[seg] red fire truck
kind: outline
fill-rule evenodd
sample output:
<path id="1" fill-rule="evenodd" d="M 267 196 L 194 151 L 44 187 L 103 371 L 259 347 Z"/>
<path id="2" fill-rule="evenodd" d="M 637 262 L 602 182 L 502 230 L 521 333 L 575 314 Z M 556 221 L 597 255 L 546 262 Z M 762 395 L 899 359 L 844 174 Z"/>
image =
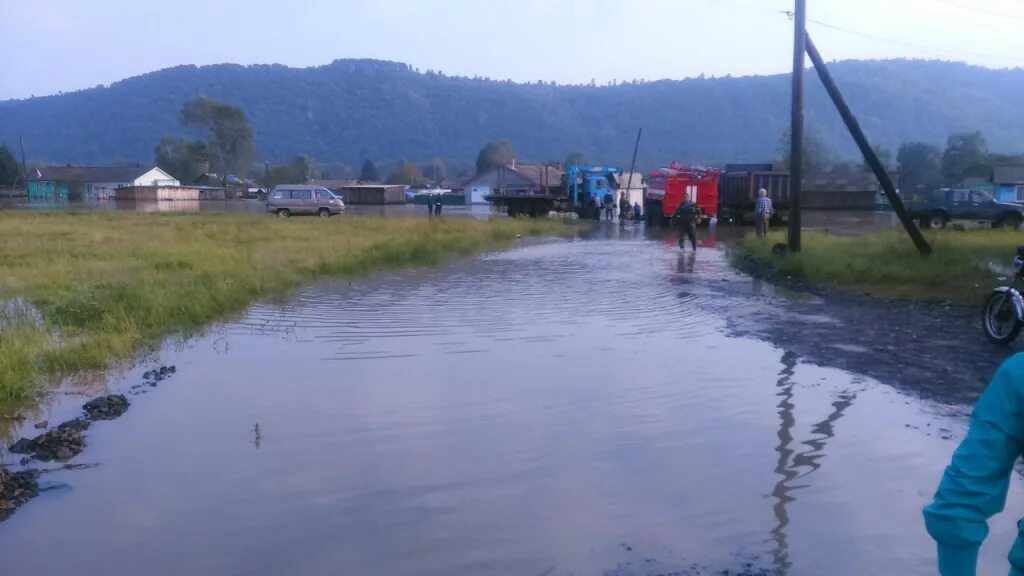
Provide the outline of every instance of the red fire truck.
<path id="1" fill-rule="evenodd" d="M 700 224 L 717 215 L 718 209 L 718 182 L 721 171 L 711 168 L 696 166 L 685 167 L 675 162 L 666 167 L 657 169 L 649 174 L 644 210 L 648 224 L 661 225 L 666 224 L 684 199 L 688 197 L 697 205 L 700 213 Z"/>

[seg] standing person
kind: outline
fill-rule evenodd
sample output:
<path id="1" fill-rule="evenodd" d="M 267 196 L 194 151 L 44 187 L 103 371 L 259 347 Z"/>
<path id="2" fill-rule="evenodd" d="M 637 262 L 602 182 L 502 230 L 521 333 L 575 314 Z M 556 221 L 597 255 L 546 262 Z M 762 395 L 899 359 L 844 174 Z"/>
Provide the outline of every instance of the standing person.
<path id="1" fill-rule="evenodd" d="M 428 217 L 432 217 L 434 208 L 433 203 L 433 194 L 425 194 L 426 200 L 425 204 L 426 204 L 428 211 Z"/>
<path id="2" fill-rule="evenodd" d="M 633 219 L 636 221 L 640 221 L 642 218 L 642 210 L 639 202 L 635 202 L 633 206 Z"/>
<path id="3" fill-rule="evenodd" d="M 611 220 L 613 219 L 615 200 L 614 196 L 610 190 L 604 194 L 603 200 L 606 220 Z"/>
<path id="4" fill-rule="evenodd" d="M 434 215 L 437 216 L 441 216 L 443 204 L 443 194 L 435 194 Z"/>
<path id="5" fill-rule="evenodd" d="M 629 216 L 631 211 L 629 203 L 625 192 L 620 193 L 619 206 L 619 220 L 624 222 Z"/>
<path id="6" fill-rule="evenodd" d="M 987 520 L 1004 508 L 1014 464 L 1024 451 L 1024 354 L 1016 354 L 1003 363 L 975 405 L 966 437 L 953 454 L 951 463 L 946 469 L 933 501 L 923 512 L 927 531 L 937 543 L 938 572 L 943 576 L 975 576 L 979 546 L 988 534 Z M 1018 522 L 1019 533 L 1008 556 L 1011 576 L 1024 576 L 1024 522 Z"/>
<path id="7" fill-rule="evenodd" d="M 756 235 L 759 237 L 765 237 L 768 231 L 770 220 L 773 214 L 773 205 L 772 201 L 767 195 L 767 191 L 763 188 L 758 191 L 758 197 L 755 207 L 755 217 Z"/>
<path id="8" fill-rule="evenodd" d="M 697 215 L 697 208 L 691 199 L 688 194 L 673 214 L 672 219 L 676 226 L 678 226 L 678 240 L 680 248 L 684 248 L 686 239 L 688 238 L 695 253 L 696 249 L 696 237 L 695 222 Z"/>

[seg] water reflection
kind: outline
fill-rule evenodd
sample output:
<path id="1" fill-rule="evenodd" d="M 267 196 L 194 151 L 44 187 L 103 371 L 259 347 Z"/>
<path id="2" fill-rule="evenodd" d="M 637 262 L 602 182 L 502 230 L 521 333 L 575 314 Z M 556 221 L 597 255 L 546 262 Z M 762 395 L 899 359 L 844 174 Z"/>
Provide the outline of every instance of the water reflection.
<path id="1" fill-rule="evenodd" d="M 855 392 L 845 391 L 838 394 L 838 399 L 831 403 L 832 411 L 822 420 L 814 424 L 810 431 L 815 436 L 801 443 L 807 449 L 797 452 L 792 446 L 794 439 L 793 430 L 796 424 L 794 394 L 795 381 L 793 377 L 799 358 L 795 353 L 786 350 L 781 359 L 782 366 L 777 383 L 778 411 L 779 425 L 777 433 L 778 443 L 775 450 L 778 455 L 775 471 L 779 478 L 770 495 L 776 500 L 772 508 L 777 522 L 770 533 L 774 546 L 772 553 L 774 566 L 779 575 L 786 575 L 791 566 L 786 528 L 790 523 L 788 505 L 796 500 L 793 492 L 810 487 L 809 483 L 793 484 L 795 480 L 806 478 L 821 467 L 821 460 L 825 455 L 827 441 L 835 436 L 834 426 L 858 396 Z"/>

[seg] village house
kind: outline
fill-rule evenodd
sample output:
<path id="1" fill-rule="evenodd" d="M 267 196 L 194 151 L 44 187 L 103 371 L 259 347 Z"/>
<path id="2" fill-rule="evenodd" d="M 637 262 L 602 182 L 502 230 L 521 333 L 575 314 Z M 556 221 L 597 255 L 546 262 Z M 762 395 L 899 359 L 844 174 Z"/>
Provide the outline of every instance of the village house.
<path id="1" fill-rule="evenodd" d="M 84 199 L 111 199 L 118 188 L 141 187 L 179 186 L 180 182 L 159 167 L 151 165 L 144 166 L 136 165 L 123 167 L 97 167 L 79 166 L 41 167 L 31 171 L 27 180 L 27 193 L 28 197 L 47 198 L 77 196 Z"/>
<path id="2" fill-rule="evenodd" d="M 992 182 L 994 185 L 996 199 L 1000 201 L 1007 202 L 1024 203 L 1024 166 L 1000 166 L 994 168 Z"/>
<path id="3" fill-rule="evenodd" d="M 517 164 L 514 160 L 511 164 L 496 167 L 475 176 L 465 183 L 464 187 L 466 191 L 467 203 L 478 204 L 483 204 L 487 203 L 486 197 L 499 190 L 505 193 L 521 193 L 554 194 L 561 193 L 563 185 L 562 180 L 564 172 L 557 166 Z"/>

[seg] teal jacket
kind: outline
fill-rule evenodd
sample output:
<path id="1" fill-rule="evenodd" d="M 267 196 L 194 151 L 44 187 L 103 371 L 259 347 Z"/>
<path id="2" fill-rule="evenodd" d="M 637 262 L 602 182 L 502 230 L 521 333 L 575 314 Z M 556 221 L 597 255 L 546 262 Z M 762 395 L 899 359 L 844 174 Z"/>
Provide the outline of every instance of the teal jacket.
<path id="1" fill-rule="evenodd" d="M 929 533 L 938 543 L 938 565 L 941 576 L 975 576 L 978 550 L 988 533 L 987 519 L 1004 509 L 1014 461 L 1024 453 L 1024 354 L 1017 354 L 1004 362 L 975 406 L 967 435 L 955 452 L 935 495 L 934 502 L 924 509 L 925 524 Z M 1009 556 L 1012 576 L 1024 576 L 1024 532 L 1015 541 Z"/>

